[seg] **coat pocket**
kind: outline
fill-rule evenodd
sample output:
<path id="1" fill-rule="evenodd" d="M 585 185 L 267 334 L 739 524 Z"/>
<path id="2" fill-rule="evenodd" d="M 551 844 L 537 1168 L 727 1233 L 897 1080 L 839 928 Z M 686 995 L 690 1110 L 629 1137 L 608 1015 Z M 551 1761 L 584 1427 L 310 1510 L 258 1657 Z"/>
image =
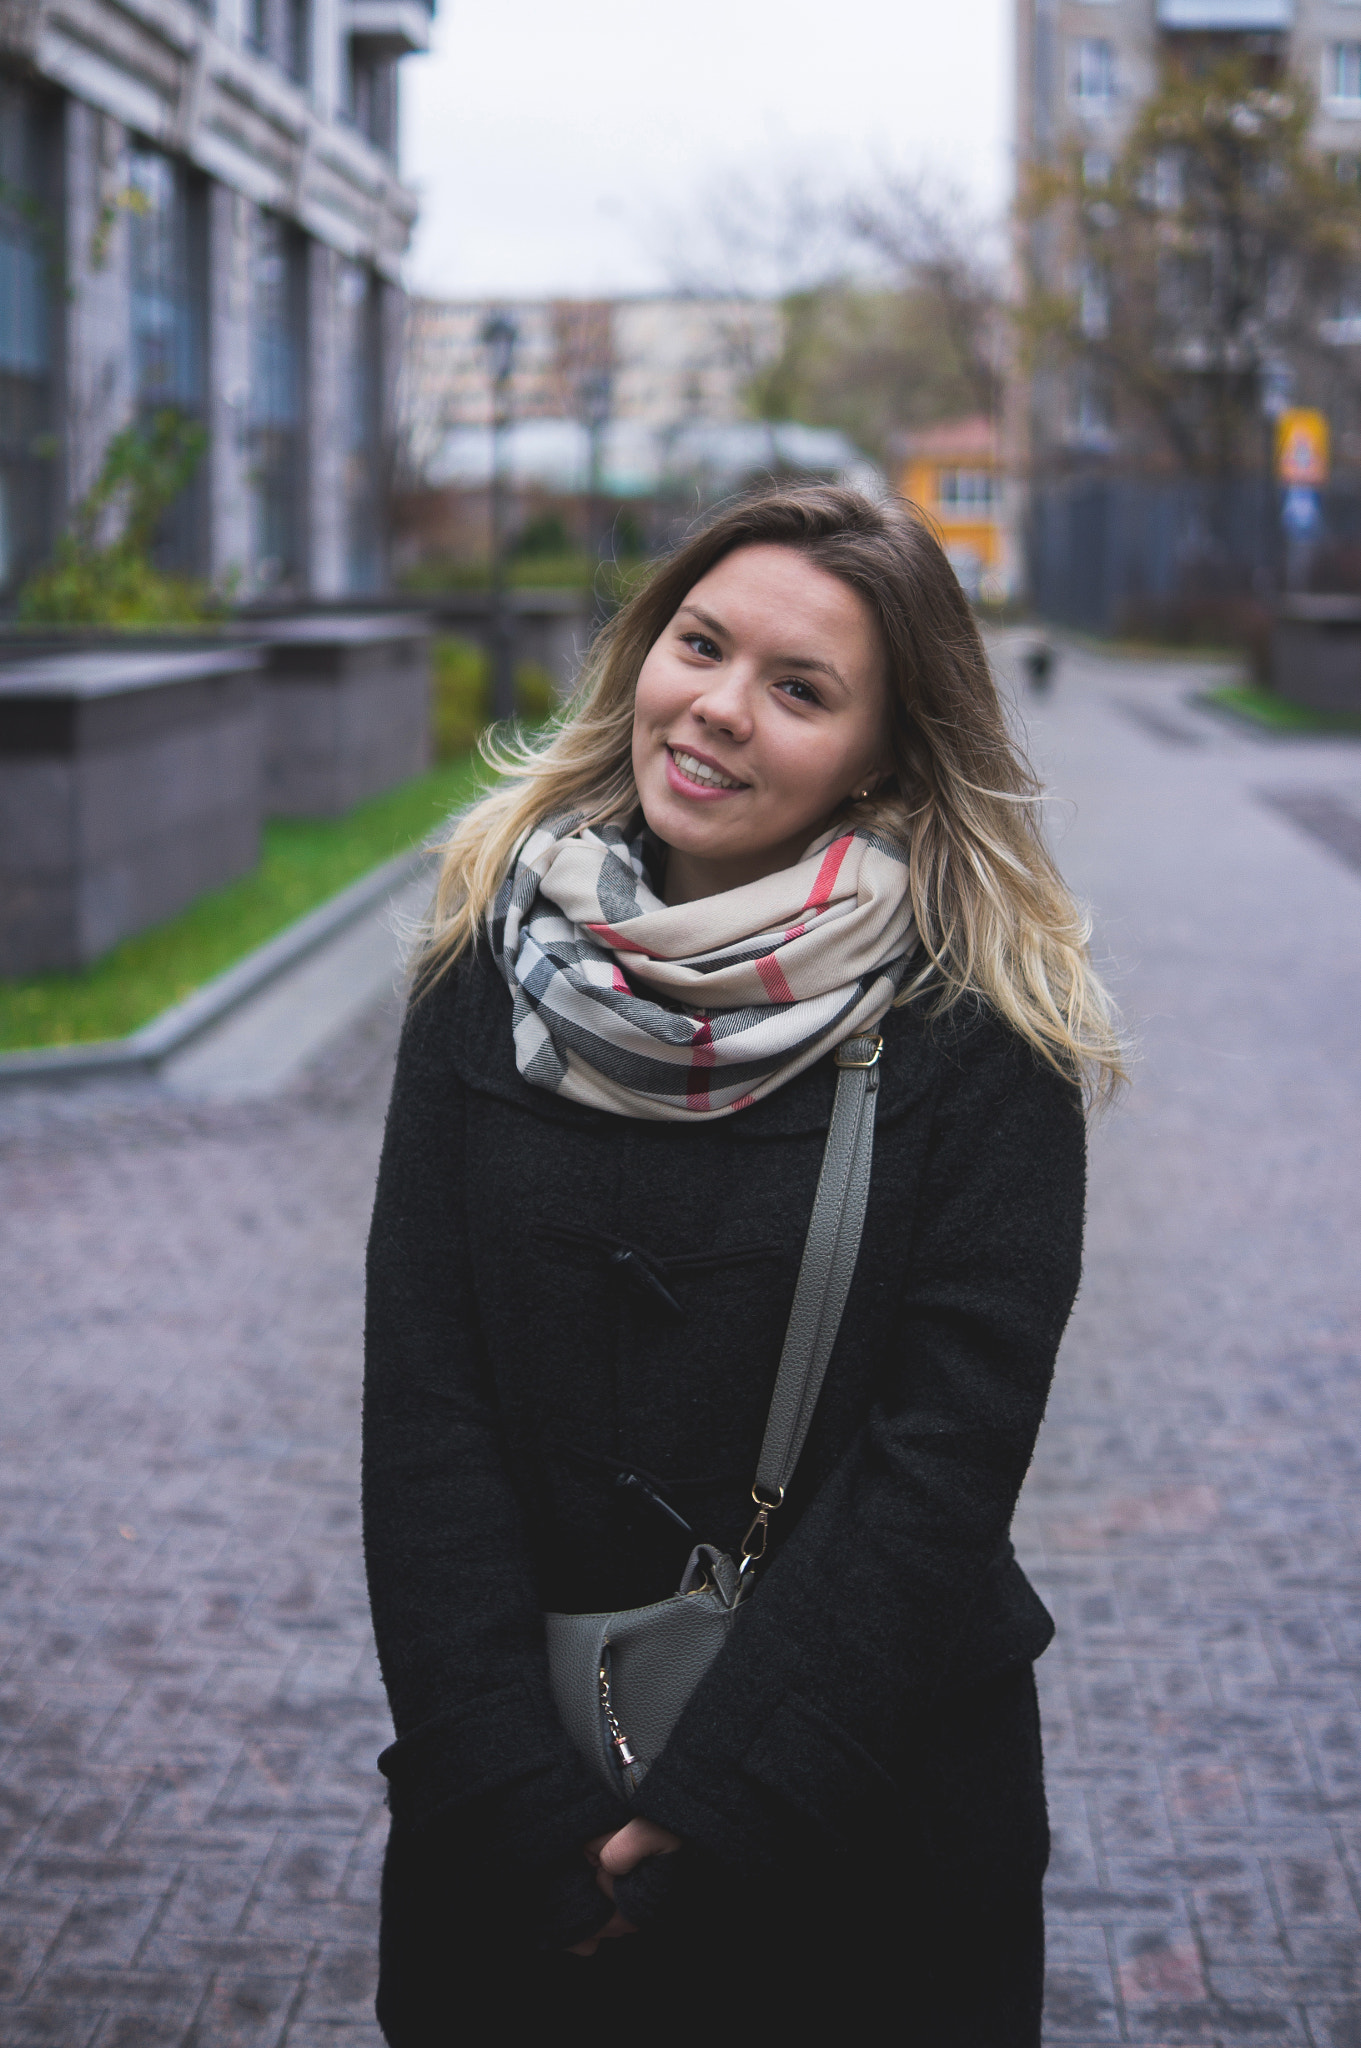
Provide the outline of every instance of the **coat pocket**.
<path id="1" fill-rule="evenodd" d="M 378 1756 L 378 1768 L 388 1780 L 390 1808 L 396 1820 L 416 1828 L 439 1814 L 500 1789 L 553 1763 L 556 1751 L 554 1731 L 525 1683 L 521 1681 L 474 1697 L 426 1721 L 399 1738 Z"/>
<path id="2" fill-rule="evenodd" d="M 847 1848 L 858 1831 L 858 1824 L 871 1803 L 897 1798 L 897 1783 L 869 1753 L 824 1712 L 794 1692 L 786 1695 L 742 1757 L 743 1769 L 817 1828 L 838 1851 Z"/>

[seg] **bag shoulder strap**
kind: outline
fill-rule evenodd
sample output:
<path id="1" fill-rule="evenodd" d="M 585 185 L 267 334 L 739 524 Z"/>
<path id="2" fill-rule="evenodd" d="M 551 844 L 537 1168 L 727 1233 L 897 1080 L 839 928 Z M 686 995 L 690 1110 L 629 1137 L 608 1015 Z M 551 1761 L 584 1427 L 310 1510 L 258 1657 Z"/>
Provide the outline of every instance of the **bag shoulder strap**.
<path id="1" fill-rule="evenodd" d="M 838 1074 L 835 1098 L 799 1274 L 752 1491 L 758 1511 L 741 1549 L 744 1570 L 764 1552 L 768 1515 L 778 1507 L 793 1476 L 813 1416 L 857 1262 L 869 1190 L 882 1039 L 866 1035 L 846 1040 L 834 1053 Z"/>

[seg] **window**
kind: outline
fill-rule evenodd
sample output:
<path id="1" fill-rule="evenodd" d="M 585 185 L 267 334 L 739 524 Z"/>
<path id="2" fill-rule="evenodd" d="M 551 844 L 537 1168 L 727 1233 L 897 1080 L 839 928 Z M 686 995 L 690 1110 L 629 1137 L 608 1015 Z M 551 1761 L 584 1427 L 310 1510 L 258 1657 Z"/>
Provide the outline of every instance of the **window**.
<path id="1" fill-rule="evenodd" d="M 346 112 L 351 123 L 385 154 L 391 156 L 396 148 L 396 65 L 392 60 L 376 56 L 370 49 L 352 39 L 349 45 Z"/>
<path id="2" fill-rule="evenodd" d="M 1340 281 L 1334 293 L 1330 315 L 1320 322 L 1320 334 L 1324 340 L 1336 346 L 1354 346 L 1361 341 L 1361 271 L 1352 270 Z"/>
<path id="3" fill-rule="evenodd" d="M 250 49 L 271 59 L 299 84 L 308 84 L 311 74 L 311 0 L 245 0 L 245 41 Z"/>
<path id="4" fill-rule="evenodd" d="M 1361 42 L 1350 41 L 1330 45 L 1325 57 L 1324 93 L 1326 97 L 1335 100 L 1361 103 Z"/>
<path id="5" fill-rule="evenodd" d="M 1179 211 L 1185 202 L 1185 166 L 1182 154 L 1174 150 L 1159 151 L 1155 161 L 1153 184 L 1153 202 L 1158 211 L 1169 212 Z"/>
<path id="6" fill-rule="evenodd" d="M 255 216 L 251 255 L 251 363 L 249 409 L 250 476 L 255 506 L 254 556 L 257 581 L 264 587 L 299 586 L 304 570 L 302 542 L 305 439 L 303 427 L 303 374 L 306 326 L 305 241 L 301 234 L 274 215 L 260 211 Z"/>
<path id="7" fill-rule="evenodd" d="M 1061 46 L 1048 9 L 1037 5 L 1034 28 L 1034 65 L 1033 102 L 1036 139 L 1043 142 L 1051 139 L 1054 131 L 1056 84 L 1060 68 L 1059 53 Z"/>
<path id="8" fill-rule="evenodd" d="M 1089 262 L 1083 266 L 1079 281 L 1078 304 L 1079 329 L 1088 340 L 1104 339 L 1109 334 L 1110 320 L 1110 295 L 1107 275 L 1100 265 Z"/>
<path id="9" fill-rule="evenodd" d="M 1103 110 L 1116 99 L 1115 56 L 1113 43 L 1104 38 L 1080 38 L 1074 44 L 1073 95 L 1078 104 L 1093 110 Z"/>
<path id="10" fill-rule="evenodd" d="M 133 380 L 139 406 L 148 409 L 169 405 L 194 413 L 201 407 L 206 299 L 201 192 L 191 192 L 184 166 L 158 151 L 135 147 L 130 153 L 128 170 L 130 291 Z"/>
<path id="11" fill-rule="evenodd" d="M 55 105 L 17 82 L 0 80 L 0 591 L 9 592 L 35 567 L 51 543 L 54 515 L 55 397 L 53 367 L 55 256 L 57 245 L 56 189 L 58 121 Z"/>
<path id="12" fill-rule="evenodd" d="M 345 466 L 347 586 L 353 592 L 375 591 L 382 583 L 383 544 L 379 463 L 381 439 L 381 379 L 380 288 L 372 273 L 359 265 L 345 264 L 340 273 L 339 296 L 345 383 Z"/>
<path id="13" fill-rule="evenodd" d="M 311 74 L 310 37 L 311 30 L 310 9 L 307 0 L 287 0 L 284 16 L 285 44 L 283 55 L 284 68 L 295 81 L 301 84 L 308 83 Z"/>
<path id="14" fill-rule="evenodd" d="M 943 509 L 961 512 L 972 512 L 987 515 L 1000 500 L 1002 480 L 987 470 L 955 469 L 939 471 L 937 483 L 937 503 Z"/>
<path id="15" fill-rule="evenodd" d="M 133 387 L 137 409 L 144 418 L 170 407 L 192 419 L 202 417 L 206 326 L 206 187 L 180 162 L 156 150 L 136 145 L 129 151 L 127 176 L 130 348 Z M 206 473 L 202 462 L 164 522 L 155 552 L 160 567 L 189 574 L 200 569 L 206 546 Z"/>
<path id="16" fill-rule="evenodd" d="M 1107 452 L 1114 446 L 1114 412 L 1108 385 L 1090 366 L 1083 366 L 1076 374 L 1072 395 L 1071 438 L 1075 445 L 1094 451 Z"/>

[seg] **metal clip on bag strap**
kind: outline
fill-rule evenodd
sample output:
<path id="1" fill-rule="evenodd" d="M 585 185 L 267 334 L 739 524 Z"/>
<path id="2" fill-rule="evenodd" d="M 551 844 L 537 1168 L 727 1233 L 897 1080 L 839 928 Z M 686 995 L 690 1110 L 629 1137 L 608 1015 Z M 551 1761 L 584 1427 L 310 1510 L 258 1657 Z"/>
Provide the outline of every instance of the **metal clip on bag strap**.
<path id="1" fill-rule="evenodd" d="M 869 1191 L 882 1040 L 875 1035 L 846 1040 L 835 1053 L 838 1076 L 833 1111 L 791 1313 L 752 1491 L 758 1512 L 742 1546 L 743 1570 L 764 1553 L 768 1515 L 780 1505 L 798 1462 L 815 1409 L 856 1266 Z"/>

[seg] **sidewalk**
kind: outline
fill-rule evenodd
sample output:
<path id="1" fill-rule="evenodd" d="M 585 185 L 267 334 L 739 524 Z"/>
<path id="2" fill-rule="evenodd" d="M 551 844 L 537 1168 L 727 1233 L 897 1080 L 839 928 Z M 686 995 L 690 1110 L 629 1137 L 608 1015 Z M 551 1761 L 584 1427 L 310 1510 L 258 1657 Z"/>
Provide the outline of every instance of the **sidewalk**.
<path id="1" fill-rule="evenodd" d="M 1186 706 L 1198 665 L 1141 665 L 1065 655 L 1051 699 L 1021 706 L 1053 795 L 1063 866 L 1100 908 L 1099 933 L 1142 1046 L 1132 1096 L 1094 1138 L 1086 1277 L 1018 1523 L 1018 1548 L 1061 1624 L 1041 1667 L 1054 1827 L 1048 2043 L 1079 2048 L 1123 2040 L 1170 2048 L 1361 2048 L 1361 1235 L 1361 884 L 1345 822 L 1361 814 L 1361 747 L 1333 740 L 1270 744 Z M 0 2042 L 14 2048 L 379 2048 L 369 2009 L 383 1808 L 373 1760 L 388 1734 L 365 1613 L 356 1507 L 362 1253 L 398 1013 L 391 953 L 355 929 L 349 968 L 337 954 L 237 1019 L 215 1050 L 158 1083 L 0 1101 L 0 1347 Z"/>
<path id="2" fill-rule="evenodd" d="M 160 1078 L 169 1092 L 189 1100 L 241 1101 L 276 1095 L 294 1082 L 312 1061 L 355 1020 L 401 987 L 405 950 L 403 934 L 423 914 L 432 894 L 432 876 L 424 873 L 371 910 L 166 1062 Z"/>
<path id="3" fill-rule="evenodd" d="M 1034 748 L 1068 818 L 1060 849 L 1067 874 L 1100 906 L 1099 932 L 1142 1046 L 1130 1101 L 1094 1138 L 1086 1275 L 1019 1522 L 1018 1549 L 1060 1622 L 1058 1643 L 1040 1665 L 1055 1836 L 1047 2039 L 1052 2042 L 1255 2043 L 1354 2048 L 1361 2042 L 1361 1711 L 1361 1407 L 1361 875 L 1346 820 L 1361 820 L 1361 746 L 1333 741 L 1270 743 L 1186 707 L 1195 668 L 1139 669 L 1067 656 L 1052 703 L 1028 711 Z"/>

